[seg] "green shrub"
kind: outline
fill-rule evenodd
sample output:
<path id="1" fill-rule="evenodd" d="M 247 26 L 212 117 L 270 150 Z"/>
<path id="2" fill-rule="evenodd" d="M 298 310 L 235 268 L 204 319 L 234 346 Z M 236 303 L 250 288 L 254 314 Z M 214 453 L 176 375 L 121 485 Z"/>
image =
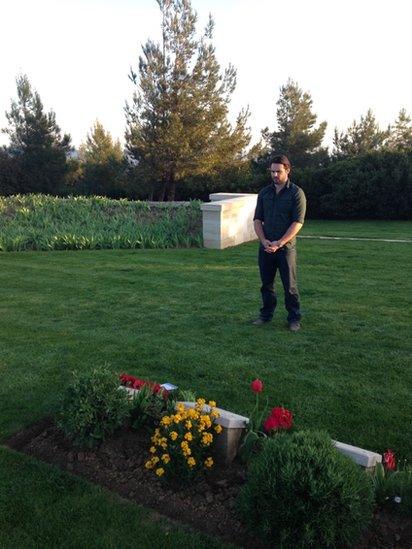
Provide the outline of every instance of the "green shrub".
<path id="1" fill-rule="evenodd" d="M 412 152 L 399 153 L 383 151 L 385 152 L 372 152 L 358 157 L 335 161 L 325 168 L 315 169 L 295 170 L 292 174 L 292 181 L 302 187 L 305 192 L 308 203 L 308 210 L 307 214 L 309 218 L 332 219 L 410 219 L 411 215 L 412 191 Z"/>
<path id="2" fill-rule="evenodd" d="M 247 481 L 240 494 L 238 502 L 240 515 L 251 530 L 277 547 L 333 547 L 350 545 L 354 543 L 372 516 L 373 493 L 371 479 L 348 458 L 338 452 L 333 446 L 331 440 L 326 433 L 305 431 L 292 434 L 280 434 L 273 438 L 266 439 L 261 452 L 251 463 Z"/>
<path id="3" fill-rule="evenodd" d="M 129 413 L 129 405 L 126 393 L 118 390 L 119 383 L 117 375 L 112 373 L 107 368 L 102 367 L 94 369 L 91 373 L 78 374 L 74 371 L 72 384 L 66 390 L 57 422 L 60 428 L 64 431 L 65 435 L 72 439 L 75 444 L 80 446 L 93 447 L 101 442 L 123 424 Z"/>

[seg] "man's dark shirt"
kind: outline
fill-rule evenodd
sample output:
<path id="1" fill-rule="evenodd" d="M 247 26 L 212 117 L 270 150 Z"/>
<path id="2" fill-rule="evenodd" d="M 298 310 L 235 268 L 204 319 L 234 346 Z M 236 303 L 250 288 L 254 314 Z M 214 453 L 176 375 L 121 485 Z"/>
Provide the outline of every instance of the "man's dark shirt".
<path id="1" fill-rule="evenodd" d="M 271 241 L 279 240 L 286 232 L 293 222 L 304 223 L 306 208 L 306 198 L 302 189 L 288 180 L 283 189 L 276 195 L 275 184 L 272 183 L 265 187 L 259 192 L 254 216 L 254 220 L 259 220 L 263 222 L 263 228 L 266 238 Z M 294 247 L 296 242 L 296 238 L 294 238 L 285 245 L 289 248 Z"/>

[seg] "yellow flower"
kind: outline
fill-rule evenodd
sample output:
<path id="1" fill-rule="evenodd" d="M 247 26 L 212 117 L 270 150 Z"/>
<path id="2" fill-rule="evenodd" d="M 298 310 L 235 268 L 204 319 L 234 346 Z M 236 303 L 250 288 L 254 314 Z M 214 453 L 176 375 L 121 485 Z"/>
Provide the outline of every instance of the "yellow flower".
<path id="1" fill-rule="evenodd" d="M 205 401 L 206 402 L 204 398 L 198 398 L 196 401 L 196 403 L 200 406 L 201 406 L 205 405 Z"/>
<path id="2" fill-rule="evenodd" d="M 216 418 L 220 417 L 220 413 L 216 410 L 212 410 L 210 413 L 210 417 L 212 418 Z"/>
<path id="3" fill-rule="evenodd" d="M 151 448 L 150 446 L 150 453 L 154 453 L 152 454 L 156 453 L 156 449 L 153 445 Z"/>
<path id="4" fill-rule="evenodd" d="M 163 475 L 165 471 L 164 470 L 164 469 L 160 467 L 161 468 L 157 468 L 156 471 L 155 470 L 157 476 L 159 476 L 159 477 Z"/>
<path id="5" fill-rule="evenodd" d="M 185 424 L 185 426 L 189 431 L 192 427 L 192 422 L 189 420 L 187 420 Z"/>
<path id="6" fill-rule="evenodd" d="M 190 408 L 187 413 L 187 416 L 192 419 L 198 419 L 199 416 L 197 411 L 193 408 Z"/>
<path id="7" fill-rule="evenodd" d="M 193 457 L 189 457 L 187 461 L 187 462 L 190 468 L 191 467 L 192 467 L 196 465 L 196 461 Z"/>
<path id="8" fill-rule="evenodd" d="M 185 407 L 183 403 L 178 403 L 176 406 L 176 410 L 179 414 L 183 414 L 185 410 Z"/>
<path id="9" fill-rule="evenodd" d="M 193 436 L 192 433 L 188 432 L 184 435 L 184 437 L 187 441 L 191 441 L 193 440 Z"/>
<path id="10" fill-rule="evenodd" d="M 168 454 L 163 454 L 161 458 L 164 463 L 166 464 L 170 462 L 170 455 Z"/>
<path id="11" fill-rule="evenodd" d="M 182 416 L 179 414 L 174 415 L 176 416 L 172 416 L 173 418 L 174 423 L 178 423 L 182 420 Z"/>
<path id="12" fill-rule="evenodd" d="M 164 416 L 161 421 L 161 424 L 167 426 L 171 423 L 171 418 L 168 416 Z"/>
<path id="13" fill-rule="evenodd" d="M 155 464 L 159 462 L 159 457 L 155 456 L 151 459 L 151 460 L 153 464 Z"/>
<path id="14" fill-rule="evenodd" d="M 149 469 L 153 468 L 153 464 L 152 461 L 147 461 L 145 464 L 145 468 L 148 469 Z"/>
<path id="15" fill-rule="evenodd" d="M 178 437 L 178 433 L 176 431 L 172 431 L 169 436 L 170 436 L 170 437 L 174 442 Z"/>
<path id="16" fill-rule="evenodd" d="M 211 408 L 216 407 L 216 402 L 214 401 L 209 401 L 208 404 Z"/>
<path id="17" fill-rule="evenodd" d="M 208 457 L 204 462 L 205 466 L 209 468 L 212 467 L 214 462 L 212 457 Z"/>
<path id="18" fill-rule="evenodd" d="M 200 416 L 200 420 L 208 429 L 211 425 L 211 421 L 209 416 L 207 415 L 202 415 Z"/>
<path id="19" fill-rule="evenodd" d="M 219 424 L 214 427 L 216 433 L 220 434 L 222 431 L 223 430 L 221 424 L 220 426 Z"/>
<path id="20" fill-rule="evenodd" d="M 202 444 L 207 446 L 211 444 L 213 440 L 213 435 L 210 433 L 203 433 L 202 438 Z"/>
<path id="21" fill-rule="evenodd" d="M 191 450 L 188 445 L 188 442 L 186 441 L 182 441 L 181 446 L 183 455 L 186 456 L 191 455 Z"/>

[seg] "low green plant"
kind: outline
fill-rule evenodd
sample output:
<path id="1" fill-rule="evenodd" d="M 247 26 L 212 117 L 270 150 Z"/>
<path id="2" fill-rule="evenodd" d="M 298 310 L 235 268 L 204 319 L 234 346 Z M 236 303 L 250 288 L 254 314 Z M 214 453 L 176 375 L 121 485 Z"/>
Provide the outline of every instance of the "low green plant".
<path id="1" fill-rule="evenodd" d="M 60 411 L 56 422 L 68 438 L 73 440 L 74 444 L 81 446 L 90 447 L 96 446 L 117 429 L 122 426 L 129 414 L 129 405 L 126 393 L 118 389 L 118 376 L 110 371 L 105 367 L 94 368 L 90 373 L 83 373 L 73 372 L 73 380 L 64 395 Z"/>
<path id="2" fill-rule="evenodd" d="M 290 434 L 279 433 L 276 437 L 265 439 L 260 453 L 252 460 L 248 474 L 248 479 L 239 496 L 238 505 L 240 515 L 248 527 L 257 535 L 277 547 L 328 547 L 353 546 L 363 529 L 367 526 L 372 514 L 373 493 L 371 479 L 348 458 L 336 451 L 327 433 L 303 431 Z"/>
<path id="3" fill-rule="evenodd" d="M 181 248 L 202 246 L 201 215 L 200 203 L 194 200 L 189 204 L 150 204 L 146 202 L 118 200 L 95 196 L 85 197 L 81 196 L 64 198 L 38 194 L 0 197 L 0 251 L 57 250 L 134 249 L 151 248 Z"/>
<path id="4" fill-rule="evenodd" d="M 165 400 L 162 392 L 154 393 L 152 387 L 149 385 L 143 385 L 134 395 L 130 401 L 130 423 L 133 430 L 138 430 L 144 427 L 154 420 L 156 419 L 160 419 L 162 412 L 165 407 Z"/>
<path id="5" fill-rule="evenodd" d="M 196 400 L 196 394 L 193 390 L 189 389 L 178 389 L 177 394 L 177 398 L 179 401 L 188 402 L 195 402 Z"/>
<path id="6" fill-rule="evenodd" d="M 409 465 L 400 466 L 395 470 L 385 468 L 383 464 L 378 463 L 372 476 L 375 499 L 377 504 L 403 514 L 412 515 L 412 469 Z"/>
<path id="7" fill-rule="evenodd" d="M 179 388 L 176 390 L 170 392 L 166 401 L 165 400 L 166 406 L 166 414 L 169 415 L 174 414 L 176 406 L 178 402 L 196 402 L 196 393 L 189 389 L 183 389 Z"/>

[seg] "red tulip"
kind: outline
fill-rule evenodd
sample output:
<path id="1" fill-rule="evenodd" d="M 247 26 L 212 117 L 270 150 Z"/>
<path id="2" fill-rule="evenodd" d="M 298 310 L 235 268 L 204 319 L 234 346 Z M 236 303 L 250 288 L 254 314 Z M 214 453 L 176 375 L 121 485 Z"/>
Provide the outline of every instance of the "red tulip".
<path id="1" fill-rule="evenodd" d="M 261 380 L 257 379 L 255 379 L 251 384 L 251 390 L 256 393 L 261 393 L 263 390 L 263 383 Z"/>
<path id="2" fill-rule="evenodd" d="M 277 421 L 275 420 L 277 419 L 270 415 L 266 418 L 266 419 L 263 424 L 263 427 L 266 432 L 277 429 L 278 427 Z"/>
<path id="3" fill-rule="evenodd" d="M 271 413 L 264 422 L 263 426 L 266 432 L 274 430 L 288 430 L 292 428 L 293 422 L 293 414 L 288 410 L 282 407 L 276 407 L 272 409 Z"/>
<path id="4" fill-rule="evenodd" d="M 394 470 L 396 467 L 396 460 L 395 455 L 392 450 L 388 449 L 383 455 L 384 460 L 384 464 L 387 470 Z"/>

